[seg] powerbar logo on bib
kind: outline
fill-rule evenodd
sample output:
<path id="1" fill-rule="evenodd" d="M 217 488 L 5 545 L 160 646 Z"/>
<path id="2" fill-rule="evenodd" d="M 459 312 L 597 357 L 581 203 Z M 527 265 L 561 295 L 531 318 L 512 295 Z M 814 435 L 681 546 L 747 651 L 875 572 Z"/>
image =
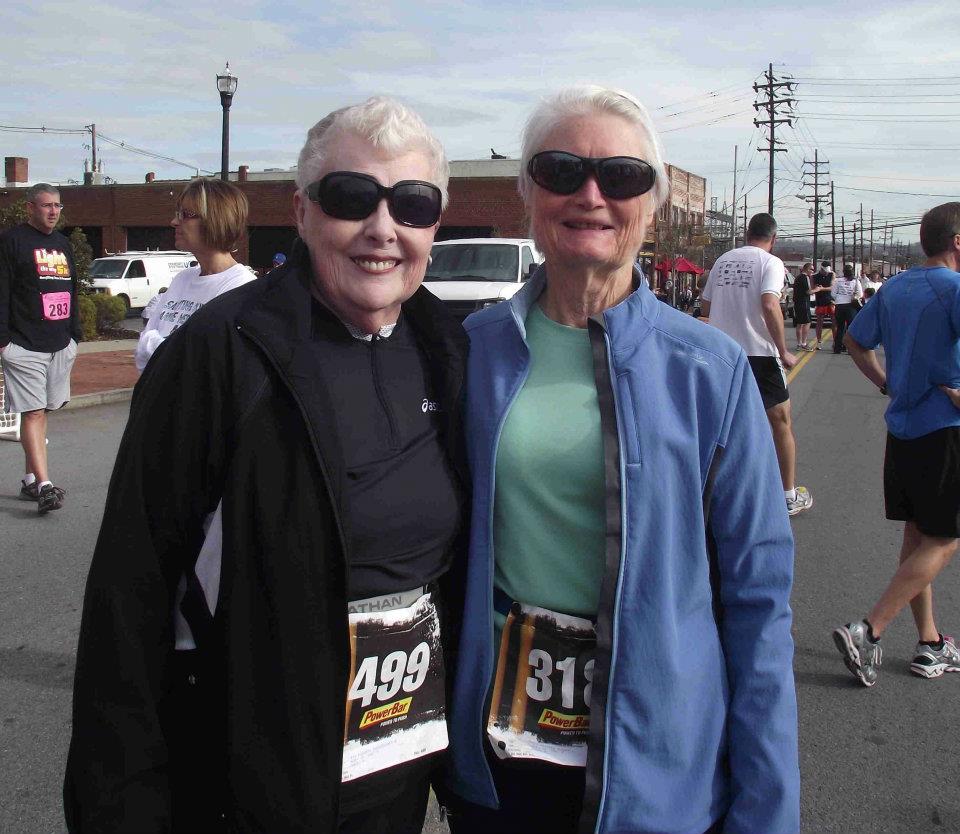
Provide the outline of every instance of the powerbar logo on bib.
<path id="1" fill-rule="evenodd" d="M 348 781 L 401 764 L 444 749 L 448 743 L 445 715 L 445 689 L 439 619 L 435 607 L 428 592 L 408 607 L 378 612 L 350 613 L 351 671 L 346 707 L 342 780 Z"/>
<path id="2" fill-rule="evenodd" d="M 590 726 L 590 707 L 596 638 L 592 623 L 585 619 L 514 602 L 508 615 L 502 635 L 487 730 L 493 749 L 500 758 L 537 759 L 570 766 L 584 766 L 586 759 L 586 747 Z"/>

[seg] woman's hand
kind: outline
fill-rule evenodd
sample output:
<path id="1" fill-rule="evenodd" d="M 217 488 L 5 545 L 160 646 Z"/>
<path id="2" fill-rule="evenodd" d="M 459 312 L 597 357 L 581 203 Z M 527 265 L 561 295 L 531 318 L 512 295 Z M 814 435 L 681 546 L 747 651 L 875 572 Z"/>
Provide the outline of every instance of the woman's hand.
<path id="1" fill-rule="evenodd" d="M 960 411 L 960 389 L 956 388 L 952 388 L 941 384 L 939 387 L 948 397 L 956 408 Z"/>

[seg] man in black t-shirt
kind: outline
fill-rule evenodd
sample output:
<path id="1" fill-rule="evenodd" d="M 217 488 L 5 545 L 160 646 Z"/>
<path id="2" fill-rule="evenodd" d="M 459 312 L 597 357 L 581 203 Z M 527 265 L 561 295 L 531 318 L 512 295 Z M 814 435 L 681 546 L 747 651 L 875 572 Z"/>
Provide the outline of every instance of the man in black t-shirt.
<path id="1" fill-rule="evenodd" d="M 62 407 L 70 399 L 70 374 L 81 335 L 77 305 L 76 270 L 72 248 L 67 238 L 55 229 L 62 209 L 58 188 L 41 182 L 26 191 L 27 222 L 0 234 L 0 356 L 4 377 L 4 403 L 7 413 L 21 413 L 21 442 L 25 455 L 25 474 L 20 486 L 20 497 L 38 502 L 38 511 L 42 514 L 62 507 L 65 491 L 48 480 L 46 446 L 47 412 Z"/>
<path id="2" fill-rule="evenodd" d="M 822 350 L 822 330 L 825 317 L 833 318 L 834 310 L 831 291 L 831 287 L 834 276 L 828 261 L 822 261 L 820 270 L 812 277 L 811 294 L 815 294 L 816 338 L 816 350 Z"/>
<path id="3" fill-rule="evenodd" d="M 805 263 L 796 278 L 793 285 L 793 316 L 796 332 L 798 350 L 810 350 L 808 343 L 808 332 L 811 319 L 810 312 L 810 280 L 813 274 L 813 263 Z"/>

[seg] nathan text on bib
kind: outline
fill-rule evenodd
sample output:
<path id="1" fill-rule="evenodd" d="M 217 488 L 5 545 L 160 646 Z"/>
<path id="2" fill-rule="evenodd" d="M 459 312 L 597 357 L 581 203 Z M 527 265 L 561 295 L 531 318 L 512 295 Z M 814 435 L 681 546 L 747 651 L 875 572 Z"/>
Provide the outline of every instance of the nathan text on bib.
<path id="1" fill-rule="evenodd" d="M 502 633 L 487 729 L 494 750 L 501 759 L 538 759 L 566 766 L 585 766 L 590 722 L 590 705 L 596 642 L 594 625 L 587 619 L 513 602 Z"/>
<path id="2" fill-rule="evenodd" d="M 349 615 L 351 666 L 345 718 L 342 781 L 350 781 L 445 749 L 448 745 L 445 711 L 444 671 L 438 613 L 429 593 L 424 593 L 409 606 L 388 610 L 370 611 L 368 605 Z"/>

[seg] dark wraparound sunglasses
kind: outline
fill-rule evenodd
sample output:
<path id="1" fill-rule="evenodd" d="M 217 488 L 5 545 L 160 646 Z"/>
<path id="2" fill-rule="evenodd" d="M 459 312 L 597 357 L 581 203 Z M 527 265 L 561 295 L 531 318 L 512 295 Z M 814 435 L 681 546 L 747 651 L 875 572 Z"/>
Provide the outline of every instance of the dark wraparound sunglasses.
<path id="1" fill-rule="evenodd" d="M 343 220 L 361 220 L 372 214 L 382 199 L 386 199 L 390 213 L 394 220 L 401 225 L 418 228 L 424 228 L 434 225 L 441 217 L 442 197 L 439 188 L 428 182 L 413 180 L 400 181 L 391 187 L 385 187 L 370 175 L 354 172 L 331 172 L 304 190 L 308 198 L 319 205 L 323 212 L 332 217 Z"/>
<path id="2" fill-rule="evenodd" d="M 562 151 L 550 150 L 535 154 L 529 161 L 527 170 L 532 180 L 544 189 L 560 195 L 569 195 L 578 191 L 590 175 L 594 176 L 603 195 L 611 199 L 627 199 L 641 195 L 649 191 L 655 183 L 656 174 L 652 166 L 642 159 L 624 156 L 601 158 L 588 158 Z"/>

